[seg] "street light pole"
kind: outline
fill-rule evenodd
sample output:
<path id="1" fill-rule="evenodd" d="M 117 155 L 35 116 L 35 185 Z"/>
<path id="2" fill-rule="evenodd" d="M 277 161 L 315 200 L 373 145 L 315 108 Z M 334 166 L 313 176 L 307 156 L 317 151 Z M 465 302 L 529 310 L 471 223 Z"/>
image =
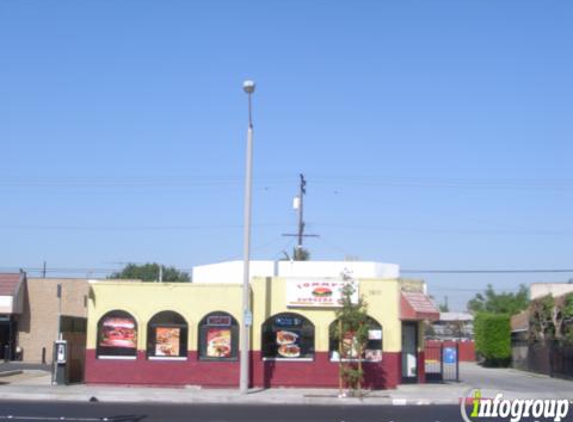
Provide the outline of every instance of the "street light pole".
<path id="1" fill-rule="evenodd" d="M 255 89 L 255 82 L 248 80 L 243 83 L 243 88 L 248 97 L 248 106 L 249 116 L 247 136 L 246 170 L 245 181 L 244 227 L 244 248 L 243 271 L 242 300 L 242 307 L 243 311 L 240 341 L 241 345 L 240 358 L 240 390 L 241 394 L 247 394 L 249 386 L 249 357 L 250 353 L 249 346 L 249 331 L 252 324 L 252 313 L 250 307 L 250 276 L 249 272 L 250 262 L 251 211 L 252 175 L 253 124 L 252 123 L 252 95 Z"/>

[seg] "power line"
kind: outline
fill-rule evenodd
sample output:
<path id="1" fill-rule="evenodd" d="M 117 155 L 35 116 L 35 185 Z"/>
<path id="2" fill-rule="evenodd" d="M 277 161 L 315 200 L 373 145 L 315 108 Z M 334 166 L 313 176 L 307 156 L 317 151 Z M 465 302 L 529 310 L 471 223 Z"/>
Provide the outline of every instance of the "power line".
<path id="1" fill-rule="evenodd" d="M 572 273 L 573 269 L 516 269 L 500 270 L 496 269 L 488 270 L 469 270 L 451 269 L 453 270 L 445 269 L 446 270 L 440 269 L 403 269 L 399 272 L 406 274 L 481 274 L 525 274 L 548 273 Z"/>
<path id="2" fill-rule="evenodd" d="M 419 188 L 456 188 L 497 189 L 569 190 L 573 189 L 573 179 L 518 179 L 496 178 L 483 179 L 455 178 L 433 178 L 429 177 L 411 178 L 397 178 L 348 176 L 343 178 L 337 177 L 320 177 L 313 179 L 315 184 L 322 185 L 351 186 L 377 186 Z M 67 188 L 86 187 L 101 187 L 105 188 L 126 187 L 189 187 L 238 185 L 242 183 L 242 176 L 215 177 L 207 175 L 194 175 L 192 176 L 183 176 L 139 178 L 135 177 L 127 178 L 120 177 L 114 178 L 100 178 L 94 179 L 72 176 L 57 178 L 15 178 L 0 180 L 0 187 L 36 188 L 57 187 Z M 285 175 L 254 178 L 253 183 L 268 183 L 287 184 L 289 179 Z"/>
<path id="3" fill-rule="evenodd" d="M 189 226 L 185 225 L 161 226 L 91 226 L 87 225 L 85 226 L 80 225 L 76 226 L 60 225 L 0 225 L 0 229 L 43 230 L 82 231 L 83 230 L 89 231 L 93 230 L 98 231 L 157 231 L 188 230 L 232 229 L 242 229 L 243 225 L 234 225 L 230 224 L 226 225 L 222 224 L 217 224 L 213 225 L 205 225 Z M 254 224 L 253 227 L 282 227 L 286 225 L 285 223 L 262 223 L 258 224 Z"/>
<path id="4" fill-rule="evenodd" d="M 490 269 L 474 270 L 452 269 L 401 269 L 399 273 L 406 274 L 535 274 L 558 273 L 573 273 L 573 269 L 561 268 L 556 268 L 552 269 Z M 42 267 L 22 267 L 26 271 L 32 272 L 63 273 L 84 273 L 88 272 L 99 273 L 107 273 L 116 272 L 118 268 L 100 267 L 49 267 L 45 269 Z M 20 267 L 0 267 L 0 271 L 5 272 L 18 271 Z M 190 271 L 192 268 L 179 268 L 183 271 Z M 288 241 L 287 246 L 294 242 Z"/>
<path id="5" fill-rule="evenodd" d="M 362 231 L 408 232 L 421 233 L 481 235 L 518 236 L 573 236 L 573 230 L 545 230 L 541 229 L 525 230 L 497 229 L 467 229 L 461 228 L 449 229 L 414 227 L 391 227 L 358 225 L 354 226 L 332 223 L 321 223 L 317 226 L 330 227 L 343 230 Z M 48 231 L 52 230 L 69 231 L 191 231 L 227 229 L 232 230 L 242 229 L 243 225 L 233 224 L 208 224 L 191 226 L 187 225 L 135 225 L 131 226 L 123 225 L 110 226 L 104 225 L 100 226 L 84 225 L 37 225 L 15 224 L 2 224 L 0 230 L 31 230 Z M 288 223 L 255 223 L 252 227 L 284 227 Z M 303 234 L 303 237 L 319 237 L 316 235 L 311 235 Z M 298 237 L 300 234 L 290 234 L 288 235 Z"/>
<path id="6" fill-rule="evenodd" d="M 47 178 L 38 179 L 4 180 L 0 181 L 0 187 L 61 187 L 65 188 L 86 187 L 159 187 L 173 186 L 176 187 L 183 186 L 183 187 L 196 186 L 239 185 L 243 182 L 241 177 L 217 178 L 212 178 L 200 176 L 192 177 L 170 178 L 156 178 L 142 179 L 134 178 L 130 179 L 126 178 L 104 178 L 90 179 L 77 177 L 46 179 Z M 288 183 L 288 179 L 284 178 L 274 178 L 255 178 L 253 183 L 271 183 L 284 184 Z"/>
<path id="7" fill-rule="evenodd" d="M 573 230 L 563 229 L 559 230 L 533 229 L 534 230 L 508 229 L 482 229 L 460 228 L 443 228 L 421 227 L 401 227 L 381 226 L 359 225 L 351 225 L 335 223 L 320 223 L 319 226 L 330 227 L 345 230 L 364 231 L 407 232 L 420 233 L 455 234 L 478 235 L 525 235 L 554 236 L 569 236 L 573 235 Z"/>
<path id="8" fill-rule="evenodd" d="M 568 190 L 573 189 L 573 179 L 465 179 L 453 178 L 433 179 L 428 177 L 420 178 L 350 178 L 346 177 L 342 179 L 338 178 L 319 178 L 315 180 L 317 184 L 329 185 L 336 184 L 337 186 L 352 185 L 363 185 L 367 186 L 376 185 L 394 187 L 433 188 L 454 188 L 501 189 L 538 189 L 542 190 L 549 189 L 564 189 Z"/>

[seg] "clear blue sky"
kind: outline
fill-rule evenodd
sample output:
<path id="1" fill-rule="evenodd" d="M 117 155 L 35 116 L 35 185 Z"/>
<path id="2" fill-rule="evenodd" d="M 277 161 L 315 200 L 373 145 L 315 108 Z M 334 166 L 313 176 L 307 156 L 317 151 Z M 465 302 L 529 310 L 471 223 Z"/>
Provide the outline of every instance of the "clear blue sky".
<path id="1" fill-rule="evenodd" d="M 314 259 L 341 259 L 347 256 L 400 264 L 403 269 L 572 269 L 573 145 L 573 3 L 554 1 L 208 1 L 1 1 L 0 5 L 0 269 L 37 268 L 46 260 L 49 268 L 113 269 L 125 262 L 157 261 L 182 268 L 241 257 L 246 100 L 240 84 L 249 77 L 258 83 L 254 99 L 255 136 L 253 258 L 278 259 L 294 242 L 280 234 L 295 231 L 296 215 L 291 206 L 301 171 L 309 181 L 305 212 L 309 231 L 322 236 L 307 242 Z M 491 281 L 498 290 L 514 290 L 519 282 L 566 281 L 573 273 L 518 275 L 408 274 L 426 279 L 432 292 L 440 301 L 447 294 L 456 309 Z"/>

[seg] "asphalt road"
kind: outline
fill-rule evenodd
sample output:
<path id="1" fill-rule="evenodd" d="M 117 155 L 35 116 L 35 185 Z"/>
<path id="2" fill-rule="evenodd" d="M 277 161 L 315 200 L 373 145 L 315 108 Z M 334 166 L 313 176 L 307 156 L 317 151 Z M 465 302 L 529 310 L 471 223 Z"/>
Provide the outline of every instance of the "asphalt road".
<path id="1" fill-rule="evenodd" d="M 516 370 L 509 368 L 487 368 L 471 363 L 461 363 L 460 370 L 461 379 L 468 385 L 474 388 L 485 388 L 498 390 L 501 392 L 514 391 L 528 393 L 535 393 L 542 392 L 554 398 L 563 397 L 571 399 L 573 396 L 573 382 L 570 380 L 558 379 L 523 371 Z"/>
<path id="2" fill-rule="evenodd" d="M 455 422 L 462 421 L 459 407 L 450 405 L 436 406 L 306 406 L 258 405 L 208 405 L 134 404 L 82 403 L 12 402 L 0 401 L 0 422 L 52 422 L 57 421 L 80 422 L 173 422 L 296 422 Z M 493 419 L 479 419 L 480 422 L 493 421 Z M 570 416 L 567 421 L 573 420 Z"/>

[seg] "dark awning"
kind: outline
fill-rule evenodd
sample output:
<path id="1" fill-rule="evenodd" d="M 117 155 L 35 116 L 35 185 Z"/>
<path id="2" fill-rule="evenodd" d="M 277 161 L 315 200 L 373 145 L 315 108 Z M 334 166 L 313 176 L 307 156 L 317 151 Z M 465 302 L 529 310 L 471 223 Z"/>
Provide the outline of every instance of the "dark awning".
<path id="1" fill-rule="evenodd" d="M 401 292 L 400 317 L 403 320 L 423 320 L 427 319 L 432 320 L 439 320 L 440 313 L 429 296 L 421 292 Z"/>

